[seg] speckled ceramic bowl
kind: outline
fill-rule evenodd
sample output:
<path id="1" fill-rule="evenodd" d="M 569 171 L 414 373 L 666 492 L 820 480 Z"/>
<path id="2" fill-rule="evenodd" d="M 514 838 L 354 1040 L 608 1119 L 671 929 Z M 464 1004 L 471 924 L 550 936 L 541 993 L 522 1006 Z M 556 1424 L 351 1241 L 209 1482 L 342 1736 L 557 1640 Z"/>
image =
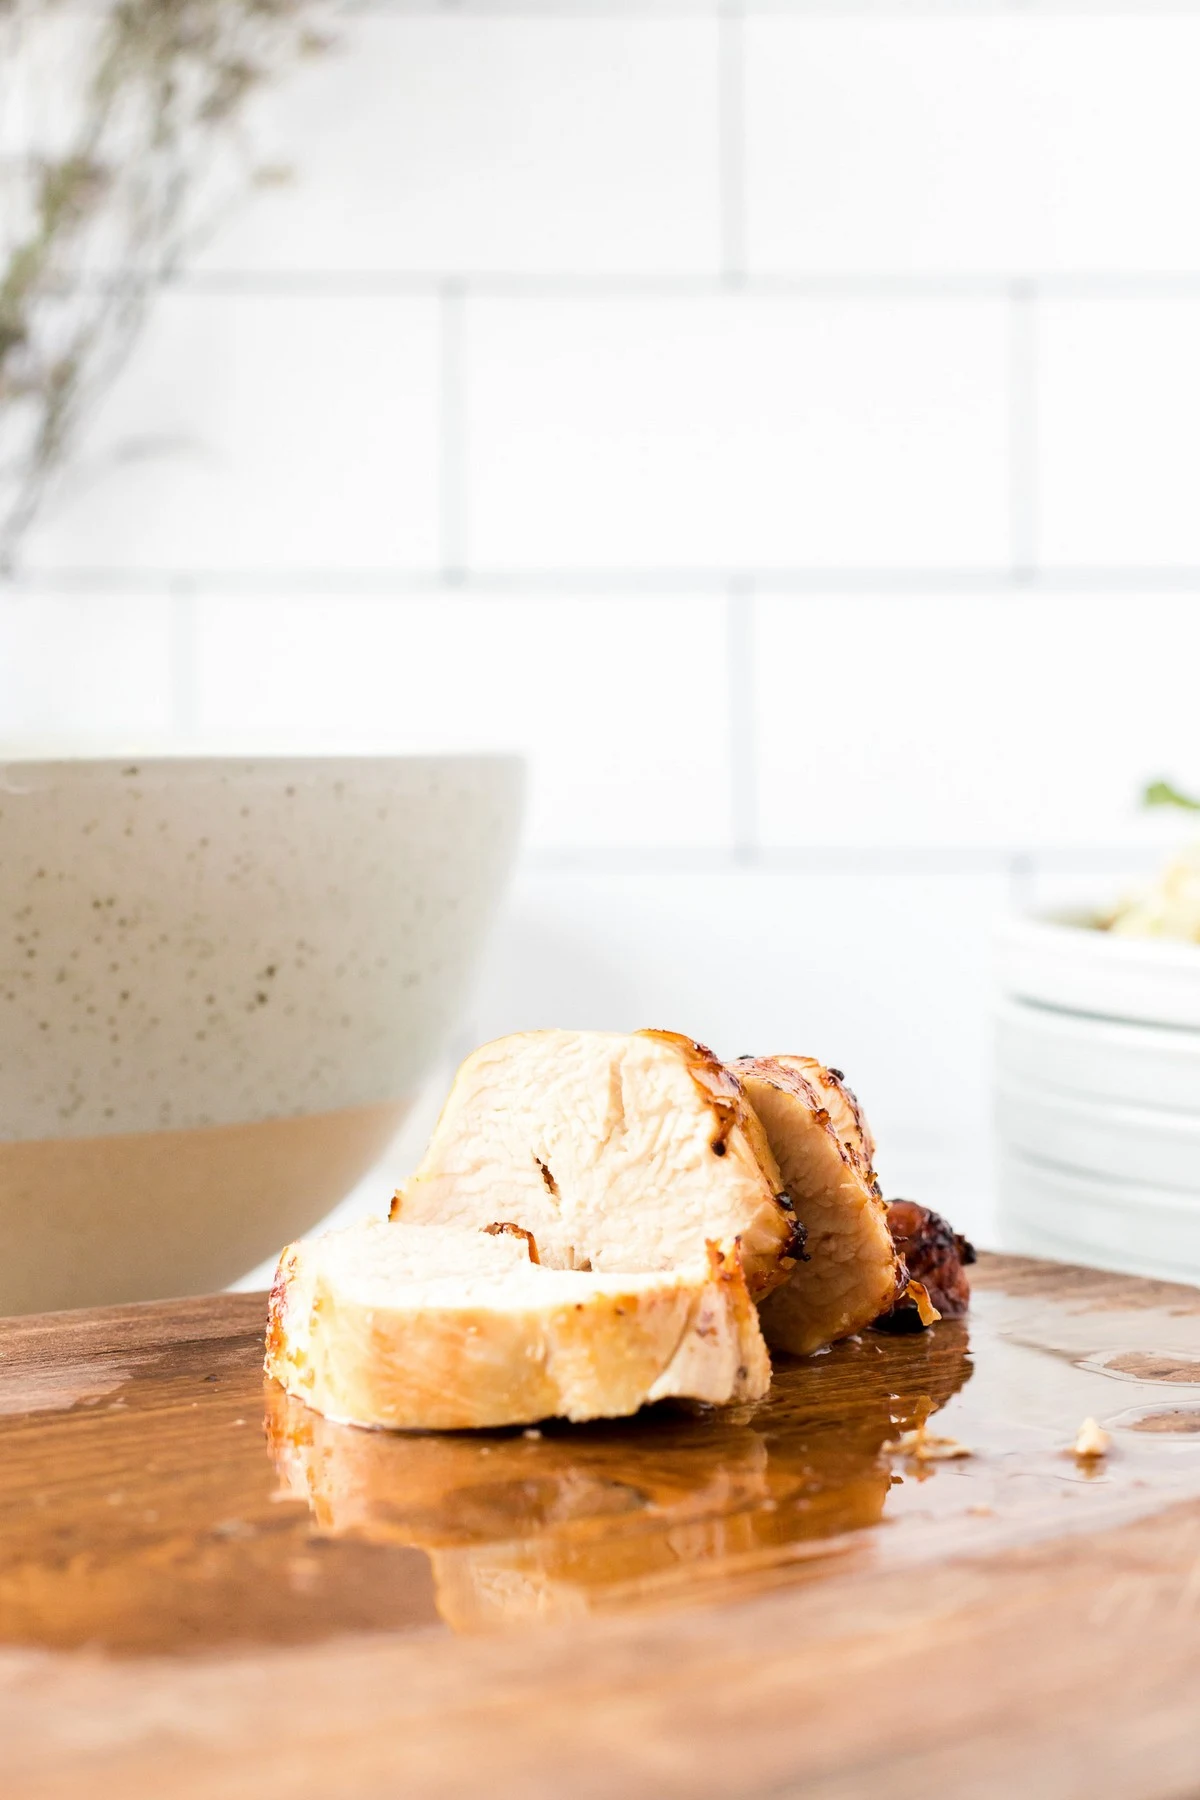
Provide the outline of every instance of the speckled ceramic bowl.
<path id="1" fill-rule="evenodd" d="M 0 1314 L 198 1292 L 224 1285 L 321 1217 L 377 1159 L 400 1123 L 423 1073 L 451 1030 L 512 856 L 519 823 L 522 771 L 509 757 L 7 762 L 0 764 Z"/>

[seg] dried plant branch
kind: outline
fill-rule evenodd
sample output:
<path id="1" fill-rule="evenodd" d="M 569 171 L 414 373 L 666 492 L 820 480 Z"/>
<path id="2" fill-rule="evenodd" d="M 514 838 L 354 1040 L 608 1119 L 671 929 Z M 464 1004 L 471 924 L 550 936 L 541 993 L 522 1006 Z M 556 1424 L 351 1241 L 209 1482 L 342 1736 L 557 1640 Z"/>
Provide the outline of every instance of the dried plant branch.
<path id="1" fill-rule="evenodd" d="M 0 0 L 4 79 L 31 118 L 31 47 L 60 40 L 60 68 L 51 80 L 52 113 L 71 113 L 69 129 L 0 168 L 0 216 L 16 221 L 0 251 L 0 569 L 11 569 L 20 542 L 76 439 L 81 417 L 124 363 L 141 329 L 152 295 L 180 266 L 238 190 L 254 183 L 256 170 L 241 128 L 247 98 L 296 60 L 329 47 L 324 0 L 116 0 L 94 12 L 69 11 L 57 0 Z"/>

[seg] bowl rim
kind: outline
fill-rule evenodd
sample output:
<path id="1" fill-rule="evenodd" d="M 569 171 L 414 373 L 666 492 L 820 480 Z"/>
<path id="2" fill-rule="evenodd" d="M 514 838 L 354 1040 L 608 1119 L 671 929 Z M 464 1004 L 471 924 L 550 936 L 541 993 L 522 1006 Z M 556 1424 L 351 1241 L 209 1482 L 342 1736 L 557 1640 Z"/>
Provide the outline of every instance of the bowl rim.
<path id="1" fill-rule="evenodd" d="M 1175 1107 L 1152 1107 L 1142 1103 L 1117 1100 L 1105 1095 L 1081 1094 L 1071 1090 L 1047 1090 L 1008 1069 L 997 1070 L 994 1086 L 995 1097 L 1013 1106 L 1031 1102 L 1088 1125 L 1135 1135 L 1170 1134 L 1178 1141 L 1200 1141 L 1200 1111 Z"/>
<path id="2" fill-rule="evenodd" d="M 1010 989 L 997 993 L 993 1005 L 993 1019 L 996 1024 L 1012 1023 L 1018 1029 L 1037 1034 L 1085 1039 L 1092 1044 L 1102 1040 L 1130 1051 L 1185 1052 L 1200 1057 L 1200 1027 L 1168 1021 L 1124 1017 L 1044 1002 Z"/>
<path id="3" fill-rule="evenodd" d="M 1058 1163 L 1006 1143 L 999 1152 L 998 1166 L 1000 1192 L 999 1209 L 1002 1218 L 1010 1210 L 1005 1191 L 1005 1178 L 1012 1165 L 1032 1171 L 1035 1178 L 1062 1183 L 1075 1190 L 1085 1190 L 1087 1196 L 1102 1205 L 1151 1210 L 1161 1209 L 1176 1213 L 1191 1222 L 1197 1215 L 1196 1198 L 1188 1191 L 1124 1177 L 1097 1173 L 1071 1165 Z M 1087 1239 L 1076 1239 L 1081 1248 L 1091 1249 Z M 1176 1277 L 1194 1283 L 1199 1277 Z"/>
<path id="4" fill-rule="evenodd" d="M 1177 962 L 1191 969 L 1200 966 L 1200 944 L 1177 938 L 1123 936 L 1099 929 L 1080 908 L 1037 911 L 1011 911 L 1000 916 L 999 938 L 1003 948 L 1056 948 L 1075 960 L 1119 959 L 1127 963 L 1154 967 Z"/>

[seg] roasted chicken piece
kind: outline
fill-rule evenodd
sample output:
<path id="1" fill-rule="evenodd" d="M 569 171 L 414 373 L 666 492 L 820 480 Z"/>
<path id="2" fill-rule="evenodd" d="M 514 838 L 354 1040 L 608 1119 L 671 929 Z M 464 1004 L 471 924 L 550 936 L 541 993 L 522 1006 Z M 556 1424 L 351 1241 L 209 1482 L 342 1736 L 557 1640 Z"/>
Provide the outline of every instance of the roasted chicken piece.
<path id="1" fill-rule="evenodd" d="M 742 1058 L 731 1066 L 762 1122 L 782 1175 L 786 1194 L 805 1233 L 805 1258 L 795 1266 L 789 1279 L 761 1304 L 761 1319 L 769 1345 L 802 1356 L 866 1327 L 892 1304 L 904 1279 L 872 1164 L 873 1142 L 856 1100 L 838 1075 L 808 1057 Z"/>
<path id="2" fill-rule="evenodd" d="M 822 1106 L 829 1114 L 831 1123 L 844 1147 L 870 1179 L 874 1181 L 875 1142 L 865 1115 L 855 1093 L 848 1085 L 842 1071 L 822 1065 L 816 1058 L 794 1055 L 778 1055 L 769 1060 L 804 1077 L 817 1092 Z"/>
<path id="3" fill-rule="evenodd" d="M 920 1284 L 933 1307 L 942 1318 L 960 1318 L 969 1308 L 970 1287 L 964 1268 L 976 1261 L 975 1248 L 937 1213 L 910 1200 L 891 1201 L 887 1208 L 888 1225 L 910 1281 Z M 895 1331 L 917 1331 L 923 1328 L 919 1296 L 903 1292 L 875 1322 L 877 1329 Z"/>
<path id="4" fill-rule="evenodd" d="M 677 1034 L 655 1031 L 627 1034 L 550 1030 L 517 1034 L 484 1046 L 463 1062 L 422 1163 L 393 1202 L 392 1217 L 406 1223 L 485 1227 L 500 1218 L 533 1233 L 542 1262 L 550 1268 L 617 1272 L 657 1271 L 696 1266 L 710 1241 L 738 1250 L 751 1296 L 761 1299 L 788 1277 L 800 1247 L 797 1223 L 766 1134 L 739 1081 L 705 1047 Z"/>
<path id="5" fill-rule="evenodd" d="M 716 1404 L 761 1398 L 769 1387 L 771 1365 L 734 1247 L 723 1253 L 713 1244 L 692 1268 L 644 1273 L 604 1274 L 548 1269 L 532 1258 L 526 1236 L 452 1227 L 396 1225 L 375 1219 L 296 1243 L 283 1253 L 270 1301 L 266 1370 L 291 1392 L 331 1420 L 371 1427 L 447 1430 L 535 1423 L 550 1416 L 578 1420 L 629 1415 L 656 1399 L 683 1398 Z"/>

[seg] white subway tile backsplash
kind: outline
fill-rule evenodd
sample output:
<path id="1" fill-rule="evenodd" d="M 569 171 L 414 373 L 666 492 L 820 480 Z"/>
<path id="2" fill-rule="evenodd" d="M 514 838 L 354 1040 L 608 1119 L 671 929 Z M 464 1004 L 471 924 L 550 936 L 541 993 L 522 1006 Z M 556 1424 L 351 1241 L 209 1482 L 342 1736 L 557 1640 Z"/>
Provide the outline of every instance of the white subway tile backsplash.
<path id="1" fill-rule="evenodd" d="M 1200 790 L 1193 687 L 1200 633 L 1200 217 L 1190 189 L 1200 158 L 1200 4 L 1064 0 L 377 0 L 341 9 L 338 47 L 254 98 L 248 134 L 255 159 L 294 171 L 230 216 L 181 283 L 155 298 L 145 339 L 88 426 L 67 478 L 24 548 L 34 583 L 0 591 L 0 747 L 523 749 L 531 769 L 526 861 L 462 1044 L 525 1024 L 673 1025 L 737 1051 L 799 1045 L 845 1066 L 874 1119 L 888 1189 L 916 1192 L 989 1241 L 990 920 L 1005 906 L 1108 899 L 1186 833 L 1186 820 L 1136 814 L 1137 789 L 1159 773 Z M 25 231 L 15 158 L 64 150 L 86 65 L 86 3 L 36 21 L 30 79 L 0 94 L 0 257 Z"/>
<path id="2" fill-rule="evenodd" d="M 332 745 L 415 751 L 518 749 L 530 758 L 529 842 L 542 847 L 725 847 L 731 836 L 724 607 L 720 599 L 692 596 L 646 599 L 625 594 L 575 598 L 456 597 L 441 595 L 343 598 L 212 596 L 196 604 L 197 726 L 203 742 L 215 744 Z"/>
<path id="3" fill-rule="evenodd" d="M 811 13 L 753 17 L 746 28 L 746 134 L 749 263 L 755 271 L 963 274 L 1200 270 L 1200 214 L 1193 202 L 1191 173 L 1200 158 L 1200 113 L 1195 104 L 1195 71 L 1200 61 L 1200 16 L 1055 17 L 1047 13 L 878 17 Z"/>
<path id="4" fill-rule="evenodd" d="M 469 563 L 477 569 L 645 569 L 1000 565 L 1008 556 L 1006 314 L 1001 303 L 790 299 L 755 296 L 562 301 L 476 298 L 465 309 L 466 505 Z"/>
<path id="5" fill-rule="evenodd" d="M 1020 166 L 1006 121 L 1011 75 L 1007 20 L 805 16 L 753 16 L 746 27 L 747 257 L 753 270 L 956 271 L 1002 268 L 1023 219 L 1019 201 Z"/>
<path id="6" fill-rule="evenodd" d="M 948 1212 L 960 1229 L 990 1235 L 988 1065 L 991 932 L 1008 896 L 1003 878 L 977 875 L 856 875 L 747 869 L 708 874 L 529 870 L 522 874 L 493 948 L 468 1032 L 477 1042 L 510 1030 L 559 1025 L 632 1030 L 647 1025 L 681 1030 L 710 1043 L 721 1056 L 787 1050 L 816 1054 L 845 1070 L 865 1106 L 880 1144 L 880 1175 L 892 1196 L 909 1191 Z"/>
<path id="7" fill-rule="evenodd" d="M 1046 301 L 1037 309 L 1038 433 L 1041 560 L 1049 566 L 1163 568 L 1200 565 L 1200 299 L 1089 298 Z"/>
<path id="8" fill-rule="evenodd" d="M 1161 839 L 1161 816 L 1147 819 L 1137 804 L 1145 782 L 1162 775 L 1200 786 L 1200 749 L 1195 730 L 1195 671 L 1200 661 L 1200 595 L 976 595 L 927 597 L 765 597 L 757 603 L 755 636 L 760 824 L 764 843 L 773 846 L 933 846 L 1013 848 L 1150 844 Z M 806 766 L 797 760 L 797 741 L 810 748 Z"/>
<path id="9" fill-rule="evenodd" d="M 167 293 L 157 298 L 137 352 L 91 420 L 56 503 L 29 538 L 26 560 L 36 570 L 295 571 L 430 568 L 438 558 L 440 480 L 439 325 L 433 302 L 375 298 Z"/>
<path id="10" fill-rule="evenodd" d="M 265 190 L 242 209 L 199 259 L 204 269 L 486 272 L 715 271 L 719 261 L 717 31 L 714 18 L 450 16 L 431 13 L 422 17 L 373 13 L 342 18 L 336 51 L 313 60 L 258 103 L 257 136 L 265 159 L 292 168 L 290 184 Z"/>
<path id="11" fill-rule="evenodd" d="M 7 749 L 51 755 L 84 749 L 115 753 L 168 742 L 174 719 L 175 685 L 172 603 L 169 595 L 43 594 L 0 588 L 0 755 Z"/>

